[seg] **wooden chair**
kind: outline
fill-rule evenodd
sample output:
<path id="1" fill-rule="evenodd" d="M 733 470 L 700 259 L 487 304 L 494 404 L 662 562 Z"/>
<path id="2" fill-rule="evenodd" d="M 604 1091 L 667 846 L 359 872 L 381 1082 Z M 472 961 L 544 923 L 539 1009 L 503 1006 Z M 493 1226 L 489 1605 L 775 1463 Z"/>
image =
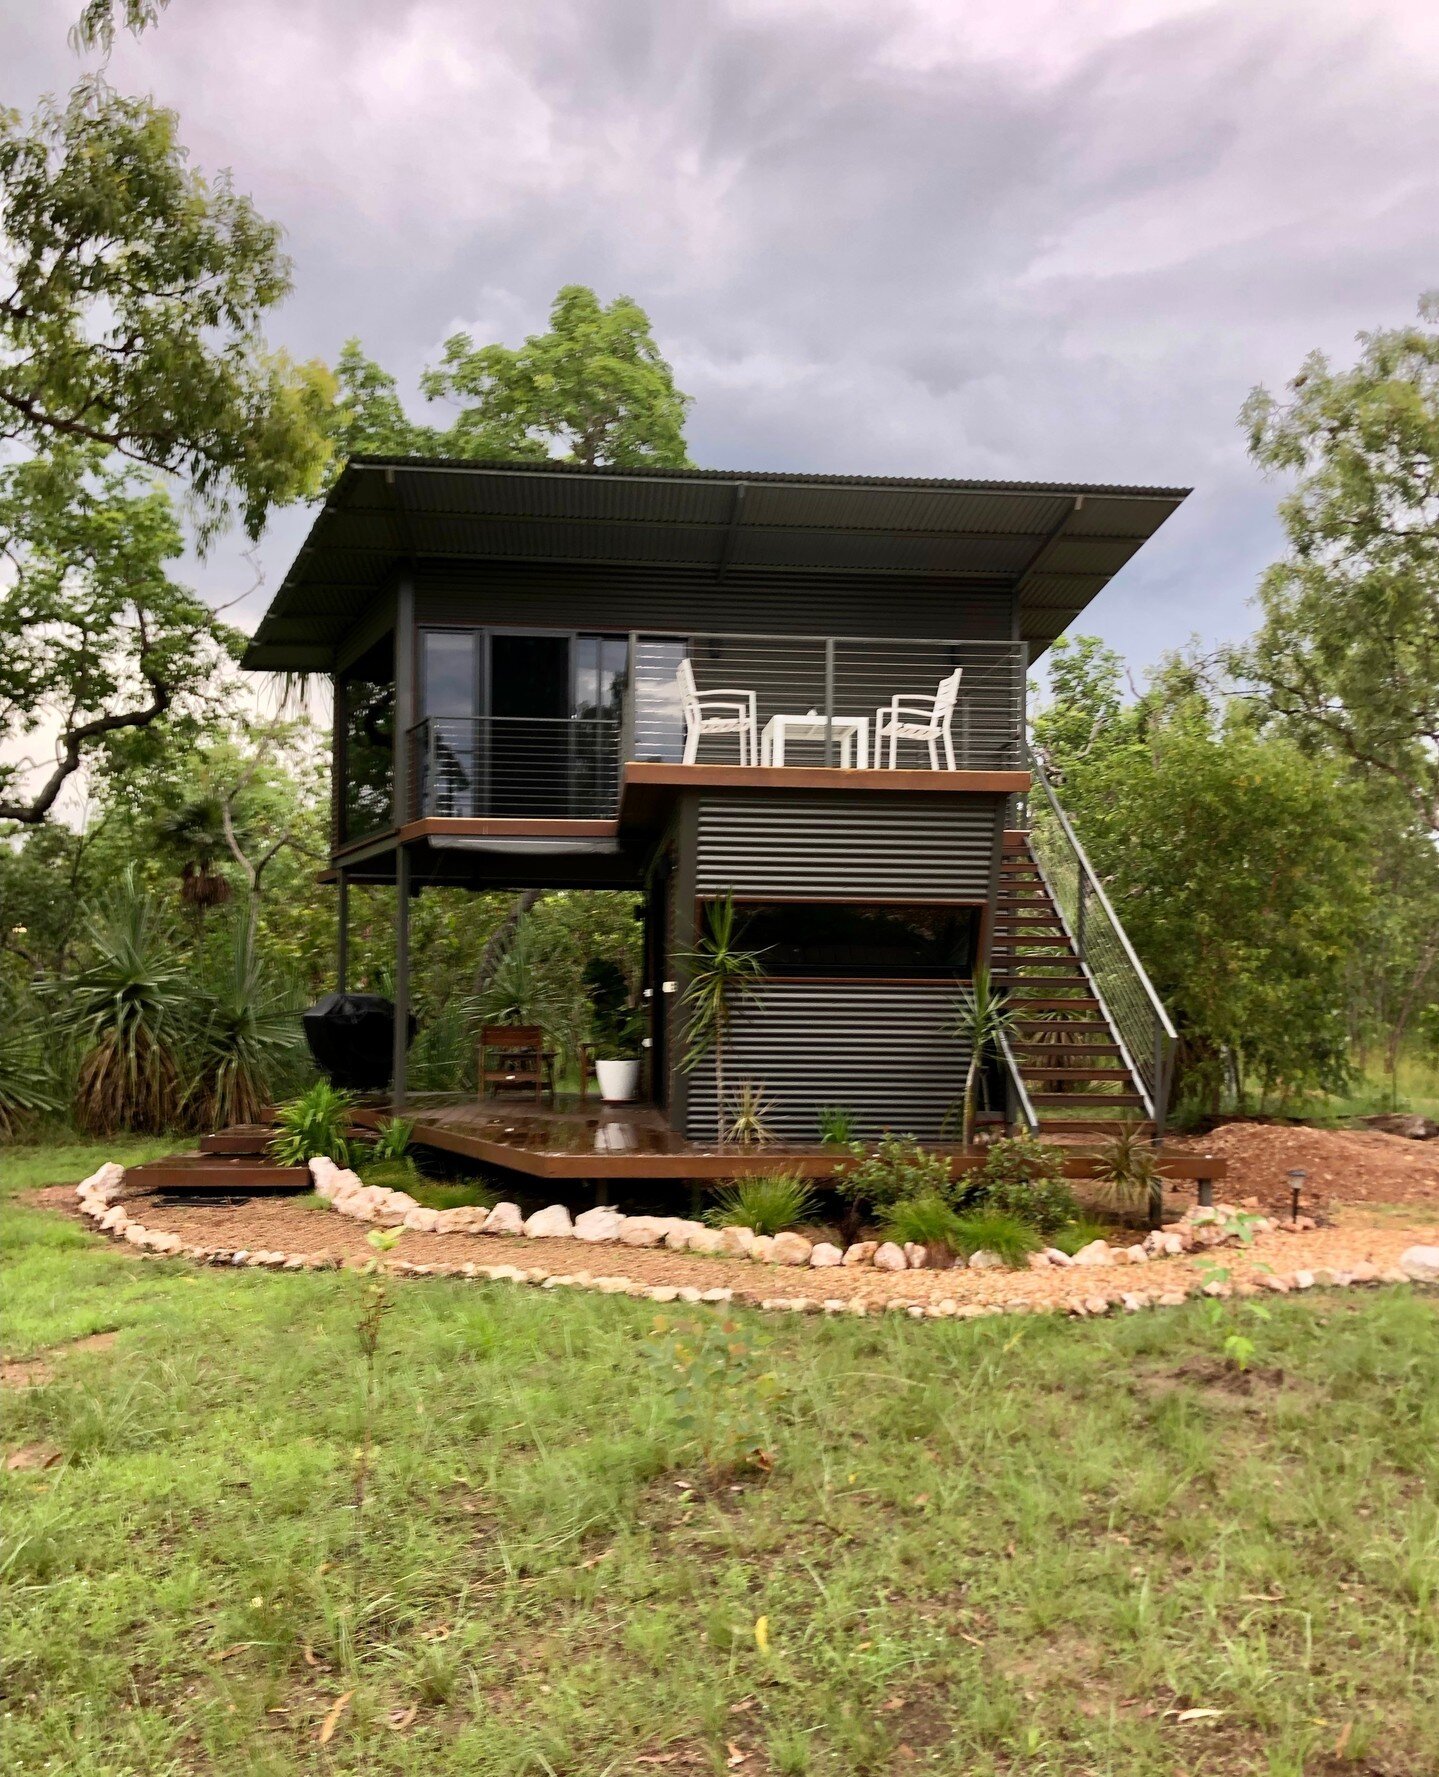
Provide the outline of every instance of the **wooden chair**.
<path id="1" fill-rule="evenodd" d="M 487 1025 L 481 1027 L 478 1060 L 479 1091 L 481 1096 L 505 1091 L 532 1092 L 537 1103 L 547 1094 L 552 1104 L 555 1096 L 554 1072 L 555 1052 L 545 1048 L 543 1027 Z"/>

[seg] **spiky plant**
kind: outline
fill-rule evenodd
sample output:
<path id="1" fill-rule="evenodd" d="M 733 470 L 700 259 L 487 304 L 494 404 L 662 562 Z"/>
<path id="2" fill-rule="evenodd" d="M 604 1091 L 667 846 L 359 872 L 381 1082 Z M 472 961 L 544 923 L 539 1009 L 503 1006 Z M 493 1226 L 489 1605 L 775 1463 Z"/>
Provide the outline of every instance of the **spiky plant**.
<path id="1" fill-rule="evenodd" d="M 317 1157 L 328 1157 L 343 1166 L 350 1162 L 350 1146 L 345 1135 L 355 1098 L 353 1093 L 335 1088 L 329 1080 L 317 1081 L 300 1097 L 280 1107 L 276 1117 L 276 1133 L 269 1144 L 272 1157 L 281 1165 L 300 1166 Z"/>
<path id="2" fill-rule="evenodd" d="M 762 1083 L 746 1080 L 741 1083 L 725 1126 L 726 1137 L 731 1142 L 745 1148 L 765 1145 L 774 1138 L 769 1119 L 773 1107 L 771 1099 Z"/>
<path id="3" fill-rule="evenodd" d="M 1134 1122 L 1125 1120 L 1113 1134 L 1094 1148 L 1091 1178 L 1095 1194 L 1105 1206 L 1122 1215 L 1131 1215 L 1154 1207 L 1156 1197 L 1162 1187 L 1157 1158 L 1151 1137 Z"/>
<path id="4" fill-rule="evenodd" d="M 1014 1025 L 1015 1014 L 1002 995 L 995 993 L 988 969 L 978 968 L 968 990 L 962 990 L 953 1033 L 968 1044 L 970 1053 L 963 1094 L 962 1145 L 967 1151 L 973 1147 L 976 1087 L 986 1059 L 999 1048 L 1000 1041 Z"/>
<path id="5" fill-rule="evenodd" d="M 779 1172 L 745 1178 L 723 1188 L 717 1195 L 715 1205 L 707 1212 L 706 1219 L 713 1227 L 737 1226 L 748 1227 L 758 1234 L 773 1235 L 796 1227 L 812 1219 L 816 1202 L 811 1188 L 797 1175 Z"/>
<path id="6" fill-rule="evenodd" d="M 227 967 L 210 989 L 198 1043 L 199 1067 L 188 1093 L 185 1107 L 206 1127 L 258 1121 L 271 1100 L 280 1073 L 302 1043 L 298 997 L 264 966 L 251 941 L 247 923 L 238 921 Z"/>
<path id="7" fill-rule="evenodd" d="M 708 903 L 703 930 L 694 949 L 679 959 L 688 977 L 684 998 L 689 1011 L 688 1046 L 682 1068 L 691 1072 L 712 1048 L 714 1053 L 716 1089 L 716 1136 L 722 1144 L 726 1138 L 725 1045 L 736 1005 L 754 990 L 765 977 L 763 952 L 745 949 L 738 941 L 736 911 L 731 893 Z"/>
<path id="8" fill-rule="evenodd" d="M 82 1052 L 76 1085 L 75 1114 L 79 1127 L 102 1136 L 126 1129 L 158 1133 L 177 1124 L 184 1092 L 178 1056 L 194 1016 L 186 965 L 176 945 L 173 928 L 138 884 L 132 864 L 87 926 L 88 963 L 72 981 L 50 986 L 58 1005 L 57 1026 L 75 1038 Z"/>
<path id="9" fill-rule="evenodd" d="M 42 1118 L 58 1116 L 64 1108 L 63 1097 L 45 1047 L 42 1030 L 37 1019 L 25 1016 L 21 1007 L 0 1002 L 0 1139 L 10 1140 L 28 1124 Z"/>
<path id="10" fill-rule="evenodd" d="M 163 845 L 181 858 L 181 899 L 201 913 L 231 899 L 231 884 L 216 866 L 230 854 L 225 832 L 223 802 L 218 794 L 206 791 L 159 816 L 154 827 Z"/>

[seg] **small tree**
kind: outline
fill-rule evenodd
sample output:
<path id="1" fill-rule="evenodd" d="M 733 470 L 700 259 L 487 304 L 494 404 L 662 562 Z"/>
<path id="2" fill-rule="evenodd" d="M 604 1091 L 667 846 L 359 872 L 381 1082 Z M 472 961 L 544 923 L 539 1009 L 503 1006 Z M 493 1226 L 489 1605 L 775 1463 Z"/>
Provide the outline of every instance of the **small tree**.
<path id="1" fill-rule="evenodd" d="M 1002 997 L 994 991 L 988 969 L 976 969 L 972 984 L 967 991 L 962 990 L 953 1033 L 970 1044 L 970 1057 L 964 1085 L 962 1123 L 962 1145 L 967 1151 L 973 1144 L 976 1087 L 986 1059 L 999 1048 L 1000 1041 L 1013 1026 L 1015 1014 Z"/>
<path id="2" fill-rule="evenodd" d="M 694 950 L 680 959 L 689 976 L 684 998 L 689 1010 L 688 1051 L 682 1067 L 691 1072 L 712 1047 L 715 1060 L 717 1141 L 725 1140 L 725 1044 L 736 1004 L 765 978 L 763 953 L 745 949 L 737 942 L 736 915 L 732 895 L 727 893 L 707 906 L 705 925 Z"/>

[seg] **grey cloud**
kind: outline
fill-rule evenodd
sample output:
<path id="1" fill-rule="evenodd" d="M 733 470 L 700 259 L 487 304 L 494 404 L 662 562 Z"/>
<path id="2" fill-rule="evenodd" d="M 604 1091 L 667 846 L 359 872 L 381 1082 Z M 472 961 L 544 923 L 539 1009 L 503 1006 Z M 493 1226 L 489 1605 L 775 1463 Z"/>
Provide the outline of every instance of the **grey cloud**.
<path id="1" fill-rule="evenodd" d="M 1404 0 L 1223 0 L 1197 7 L 1016 0 L 975 35 L 951 0 L 886 7 L 721 0 L 536 0 L 524 7 L 459 0 L 257 0 L 233 9 L 175 0 L 157 33 L 116 51 L 111 77 L 175 103 L 199 164 L 225 165 L 288 230 L 298 285 L 272 331 L 296 353 L 329 355 L 353 332 L 408 385 L 457 324 L 513 338 L 539 324 L 558 284 L 578 280 L 643 301 L 695 404 L 690 436 L 696 461 L 717 466 L 1194 482 L 1196 496 L 1084 619 L 1142 662 L 1198 631 L 1238 634 L 1257 575 L 1276 549 L 1275 495 L 1246 462 L 1234 415 L 1254 381 L 1282 382 L 1312 345 L 1347 354 L 1357 328 L 1403 320 L 1436 274 L 1439 37 Z M 79 0 L 42 0 L 18 21 L 0 15 L 12 103 L 74 77 L 63 35 Z M 273 580 L 304 528 L 301 514 L 282 515 L 264 546 Z M 233 552 L 202 569 L 216 596 L 249 580 Z"/>

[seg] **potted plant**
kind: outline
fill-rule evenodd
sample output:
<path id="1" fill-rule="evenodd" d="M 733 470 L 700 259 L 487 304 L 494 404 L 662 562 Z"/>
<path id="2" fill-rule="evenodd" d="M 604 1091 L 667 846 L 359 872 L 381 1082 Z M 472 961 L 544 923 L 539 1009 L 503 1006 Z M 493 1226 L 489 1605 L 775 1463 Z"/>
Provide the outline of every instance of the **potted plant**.
<path id="1" fill-rule="evenodd" d="M 601 1098 L 610 1103 L 631 1102 L 638 1094 L 640 1070 L 640 1053 L 645 1032 L 643 1012 L 631 1004 L 623 971 L 609 959 L 593 958 L 585 971 L 585 985 L 591 1004 L 591 1041 Z"/>

